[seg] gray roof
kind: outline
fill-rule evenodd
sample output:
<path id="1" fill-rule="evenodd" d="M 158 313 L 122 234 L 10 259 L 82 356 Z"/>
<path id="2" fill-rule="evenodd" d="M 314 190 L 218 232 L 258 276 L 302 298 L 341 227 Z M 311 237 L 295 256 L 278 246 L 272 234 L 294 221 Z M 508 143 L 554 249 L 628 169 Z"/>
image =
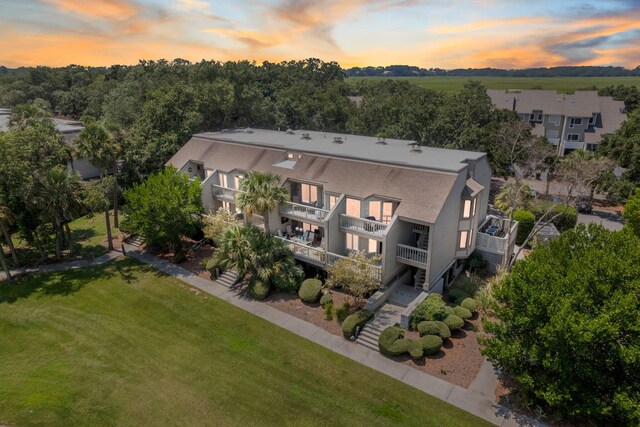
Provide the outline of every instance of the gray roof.
<path id="1" fill-rule="evenodd" d="M 465 168 L 466 161 L 476 161 L 486 156 L 485 153 L 427 147 L 421 146 L 419 153 L 411 150 L 415 142 L 407 140 L 385 139 L 386 144 L 379 144 L 378 138 L 365 136 L 301 130 L 289 132 L 258 129 L 235 129 L 218 132 L 211 132 L 194 135 L 198 138 L 230 142 L 247 145 L 340 158 L 366 161 L 384 164 L 451 172 L 457 172 Z M 342 138 L 342 144 L 334 143 L 334 137 Z M 310 139 L 302 139 L 304 134 L 308 135 Z"/>
<path id="2" fill-rule="evenodd" d="M 239 132 L 196 135 L 175 154 L 167 164 L 180 168 L 191 160 L 203 162 L 205 168 L 216 169 L 224 172 L 256 170 L 276 174 L 282 178 L 321 184 L 326 192 L 346 194 L 359 198 L 365 198 L 375 195 L 401 201 L 396 212 L 398 216 L 434 224 L 457 182 L 461 194 L 466 180 L 466 172 L 460 174 L 426 169 L 422 167 L 397 166 L 382 162 L 372 162 L 364 152 L 359 158 L 332 155 L 330 149 L 339 150 L 350 143 L 357 146 L 376 139 L 370 138 L 357 142 L 359 137 L 348 136 L 343 144 L 333 144 L 328 134 L 312 145 L 322 154 L 315 155 L 306 150 L 294 164 L 287 163 L 287 167 L 278 167 L 286 158 L 288 147 L 299 147 L 312 141 L 300 140 L 299 134 L 294 136 L 289 135 L 281 139 L 291 143 L 269 144 L 246 143 L 246 139 L 254 142 L 261 131 L 250 134 Z M 407 151 L 409 147 L 403 142 L 402 146 L 394 148 Z M 323 144 L 327 146 L 322 150 L 314 146 Z M 227 137 L 237 135 L 238 142 Z M 270 132 L 273 137 L 284 133 Z M 423 156 L 427 151 L 412 156 Z M 392 158 L 393 146 L 389 152 Z M 315 133 L 315 138 L 323 133 Z"/>
<path id="3" fill-rule="evenodd" d="M 80 132 L 84 129 L 84 125 L 81 122 L 72 120 L 53 118 L 53 121 L 57 129 L 64 134 Z M 0 109 L 0 131 L 8 131 L 8 126 L 10 118 L 11 111 L 6 109 Z"/>

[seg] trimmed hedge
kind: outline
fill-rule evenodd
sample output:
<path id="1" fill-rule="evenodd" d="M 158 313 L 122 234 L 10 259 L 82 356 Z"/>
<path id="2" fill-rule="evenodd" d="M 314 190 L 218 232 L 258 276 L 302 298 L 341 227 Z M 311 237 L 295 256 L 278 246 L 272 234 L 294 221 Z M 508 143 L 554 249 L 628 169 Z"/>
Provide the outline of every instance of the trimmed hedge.
<path id="1" fill-rule="evenodd" d="M 434 335 L 426 335 L 421 337 L 419 341 L 421 345 L 424 355 L 433 355 L 438 353 L 443 344 L 443 341 L 441 337 Z"/>
<path id="2" fill-rule="evenodd" d="M 515 242 L 518 245 L 522 245 L 533 229 L 536 221 L 535 215 L 531 212 L 524 210 L 516 210 L 513 216 L 514 220 L 519 222 Z"/>
<path id="3" fill-rule="evenodd" d="M 385 355 L 392 356 L 398 356 L 407 353 L 414 359 L 418 359 L 424 356 L 423 346 L 421 342 L 404 338 L 404 330 L 401 328 L 396 326 L 392 326 L 381 332 L 378 343 L 380 352 Z"/>
<path id="4" fill-rule="evenodd" d="M 440 321 L 424 321 L 419 323 L 417 329 L 421 336 L 430 335 L 436 335 L 444 339 L 450 338 L 451 334 L 450 330 L 444 322 Z"/>
<path id="5" fill-rule="evenodd" d="M 440 294 L 432 293 L 416 307 L 411 315 L 410 323 L 412 328 L 416 328 L 418 323 L 427 320 L 443 320 L 447 315 L 445 311 L 445 305 Z"/>
<path id="6" fill-rule="evenodd" d="M 262 281 L 257 279 L 250 282 L 249 286 L 249 290 L 250 294 L 253 298 L 257 300 L 261 300 L 265 299 L 268 295 L 270 291 L 270 287 L 269 283 L 265 283 Z"/>
<path id="7" fill-rule="evenodd" d="M 464 322 L 465 323 L 463 319 L 456 315 L 449 315 L 443 321 L 452 332 L 460 329 L 464 326 Z"/>
<path id="8" fill-rule="evenodd" d="M 346 317 L 342 324 L 342 330 L 344 335 L 348 338 L 354 335 L 357 326 L 360 326 L 361 329 L 363 325 L 374 317 L 374 313 L 369 310 L 364 309 L 356 312 Z"/>
<path id="9" fill-rule="evenodd" d="M 449 306 L 445 306 L 444 313 L 445 313 L 445 317 L 452 314 L 455 314 L 453 308 L 454 307 Z"/>
<path id="10" fill-rule="evenodd" d="M 298 294 L 301 300 L 308 303 L 316 303 L 320 298 L 322 291 L 322 282 L 317 279 L 307 279 L 302 282 Z"/>
<path id="11" fill-rule="evenodd" d="M 464 320 L 471 319 L 473 316 L 472 312 L 466 308 L 460 306 L 456 306 L 453 310 L 455 315 L 463 319 Z"/>
<path id="12" fill-rule="evenodd" d="M 328 304 L 333 304 L 333 299 L 331 294 L 329 293 L 325 293 L 320 299 L 320 303 L 323 307 L 327 305 Z"/>
<path id="13" fill-rule="evenodd" d="M 478 304 L 475 299 L 471 298 L 466 298 L 461 302 L 460 306 L 468 310 L 473 313 L 477 311 L 478 305 Z"/>

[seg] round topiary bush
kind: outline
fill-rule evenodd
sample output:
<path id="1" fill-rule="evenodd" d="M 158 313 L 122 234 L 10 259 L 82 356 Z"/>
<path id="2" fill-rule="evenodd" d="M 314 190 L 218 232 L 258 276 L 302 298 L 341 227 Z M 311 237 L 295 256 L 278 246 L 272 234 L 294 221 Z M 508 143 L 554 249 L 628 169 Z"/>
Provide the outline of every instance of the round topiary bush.
<path id="1" fill-rule="evenodd" d="M 423 350 L 423 355 L 433 355 L 438 353 L 443 344 L 443 341 L 441 337 L 434 335 L 426 335 L 421 337 L 419 341 Z"/>
<path id="2" fill-rule="evenodd" d="M 418 331 L 422 336 L 429 335 L 436 335 L 444 339 L 450 338 L 451 334 L 450 330 L 444 322 L 440 321 L 425 321 L 418 324 Z"/>
<path id="3" fill-rule="evenodd" d="M 320 299 L 320 303 L 323 307 L 327 305 L 328 304 L 333 304 L 333 299 L 331 294 L 329 293 L 325 293 Z"/>
<path id="4" fill-rule="evenodd" d="M 298 294 L 301 300 L 307 303 L 316 303 L 320 298 L 322 290 L 322 282 L 317 279 L 307 279 L 302 282 Z"/>
<path id="5" fill-rule="evenodd" d="M 454 307 L 449 306 L 445 306 L 444 310 L 445 316 L 445 317 L 452 314 L 455 314 L 453 308 Z"/>
<path id="6" fill-rule="evenodd" d="M 455 301 L 462 298 L 463 299 L 469 297 L 469 296 L 463 289 L 459 288 L 454 288 L 449 290 L 448 295 L 450 301 Z"/>
<path id="7" fill-rule="evenodd" d="M 353 336 L 358 326 L 361 328 L 363 327 L 365 323 L 374 317 L 374 313 L 369 310 L 364 309 L 356 312 L 346 317 L 342 324 L 342 329 L 344 336 L 348 338 Z"/>
<path id="8" fill-rule="evenodd" d="M 395 326 L 391 326 L 382 331 L 378 342 L 380 352 L 385 355 L 392 356 L 398 356 L 407 353 L 409 353 L 412 358 L 417 359 L 421 358 L 424 354 L 422 342 L 404 338 L 404 331 L 401 327 Z"/>
<path id="9" fill-rule="evenodd" d="M 267 283 L 257 279 L 250 282 L 249 286 L 249 290 L 250 294 L 253 298 L 257 300 L 262 300 L 268 296 L 270 288 L 268 281 Z"/>
<path id="10" fill-rule="evenodd" d="M 455 315 L 463 319 L 464 320 L 470 319 L 474 316 L 473 315 L 471 311 L 465 308 L 460 306 L 456 306 L 453 310 Z"/>
<path id="11" fill-rule="evenodd" d="M 477 311 L 478 305 L 478 304 L 475 299 L 471 298 L 466 298 L 461 302 L 460 306 L 468 310 L 473 313 Z"/>
<path id="12" fill-rule="evenodd" d="M 443 321 L 452 332 L 461 329 L 464 325 L 464 320 L 458 316 L 456 315 L 449 315 Z"/>

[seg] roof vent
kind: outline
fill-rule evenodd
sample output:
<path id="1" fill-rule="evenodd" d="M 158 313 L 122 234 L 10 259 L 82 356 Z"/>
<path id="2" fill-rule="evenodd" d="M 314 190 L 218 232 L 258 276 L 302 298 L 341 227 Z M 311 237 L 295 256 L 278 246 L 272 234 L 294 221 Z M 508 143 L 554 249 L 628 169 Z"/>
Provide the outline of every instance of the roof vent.
<path id="1" fill-rule="evenodd" d="M 344 143 L 343 142 L 342 137 L 340 136 L 335 136 L 333 140 L 333 143 L 340 144 Z"/>
<path id="2" fill-rule="evenodd" d="M 385 145 L 388 143 L 386 142 L 384 137 L 378 137 L 376 144 Z"/>
<path id="3" fill-rule="evenodd" d="M 249 127 L 247 127 L 244 132 L 249 134 L 253 133 L 253 129 L 252 129 Z"/>
<path id="4" fill-rule="evenodd" d="M 309 133 L 303 133 L 301 139 L 308 140 L 312 139 L 311 138 Z"/>
<path id="5" fill-rule="evenodd" d="M 294 134 L 294 133 L 293 129 L 289 128 L 286 130 L 286 133 L 290 134 Z"/>

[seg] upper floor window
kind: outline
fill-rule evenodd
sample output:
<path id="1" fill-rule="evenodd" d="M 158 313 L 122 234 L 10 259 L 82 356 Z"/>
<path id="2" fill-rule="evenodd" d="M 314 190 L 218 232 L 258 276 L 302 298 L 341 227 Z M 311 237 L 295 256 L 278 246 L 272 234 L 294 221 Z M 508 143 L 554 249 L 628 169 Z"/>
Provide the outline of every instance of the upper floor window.
<path id="1" fill-rule="evenodd" d="M 465 199 L 463 203 L 463 218 L 467 219 L 468 218 L 475 214 L 475 199 Z"/>
<path id="2" fill-rule="evenodd" d="M 393 202 L 385 201 L 369 201 L 369 216 L 374 217 L 376 221 L 384 222 L 385 224 L 390 222 L 392 218 L 393 214 Z"/>
<path id="3" fill-rule="evenodd" d="M 557 139 L 558 137 L 558 131 L 556 130 L 547 130 L 546 133 L 546 137 L 549 139 Z"/>
<path id="4" fill-rule="evenodd" d="M 302 157 L 301 156 L 300 154 L 288 152 L 287 155 L 287 159 L 290 160 L 298 160 Z"/>
<path id="5" fill-rule="evenodd" d="M 350 216 L 359 217 L 360 217 L 361 213 L 361 201 L 357 199 L 347 198 L 346 209 L 346 214 Z"/>
<path id="6" fill-rule="evenodd" d="M 567 137 L 567 141 L 575 141 L 575 142 L 579 141 L 580 135 L 578 134 L 568 134 Z"/>
<path id="7" fill-rule="evenodd" d="M 209 178 L 213 173 L 214 171 L 211 169 L 205 169 L 205 178 Z"/>
<path id="8" fill-rule="evenodd" d="M 468 244 L 467 240 L 469 235 L 469 232 L 465 230 L 461 231 L 460 230 L 459 237 L 459 246 L 458 244 L 459 249 L 466 249 Z"/>
<path id="9" fill-rule="evenodd" d="M 226 173 L 222 173 L 220 172 L 218 173 L 219 181 L 219 185 L 223 187 L 228 187 L 228 177 Z"/>
<path id="10" fill-rule="evenodd" d="M 376 240 L 372 239 L 368 239 L 368 252 L 370 253 L 374 253 L 374 254 L 378 253 L 378 243 Z"/>
<path id="11" fill-rule="evenodd" d="M 548 123 L 553 125 L 558 126 L 560 123 L 560 115 L 549 115 L 548 118 Z"/>
<path id="12" fill-rule="evenodd" d="M 592 126 L 596 124 L 598 113 L 593 113 L 592 117 L 589 118 L 588 123 L 589 126 Z"/>
<path id="13" fill-rule="evenodd" d="M 301 199 L 302 203 L 310 204 L 317 203 L 318 199 L 318 187 L 314 185 L 306 184 L 301 184 Z"/>
<path id="14" fill-rule="evenodd" d="M 359 250 L 359 238 L 357 235 L 350 233 L 345 233 L 346 237 L 346 247 L 347 249 L 356 251 Z"/>
<path id="15" fill-rule="evenodd" d="M 337 202 L 340 196 L 331 194 L 329 195 L 328 196 L 328 209 L 330 210 L 334 207 Z"/>
<path id="16" fill-rule="evenodd" d="M 583 119 L 581 118 L 570 118 L 569 127 L 579 126 L 582 125 Z"/>
<path id="17" fill-rule="evenodd" d="M 244 178 L 244 176 L 242 175 L 235 175 L 234 177 L 234 181 L 235 189 L 240 189 L 240 183 Z"/>
<path id="18" fill-rule="evenodd" d="M 529 117 L 530 121 L 538 122 L 542 122 L 543 118 L 543 112 L 540 110 L 533 110 Z"/>

